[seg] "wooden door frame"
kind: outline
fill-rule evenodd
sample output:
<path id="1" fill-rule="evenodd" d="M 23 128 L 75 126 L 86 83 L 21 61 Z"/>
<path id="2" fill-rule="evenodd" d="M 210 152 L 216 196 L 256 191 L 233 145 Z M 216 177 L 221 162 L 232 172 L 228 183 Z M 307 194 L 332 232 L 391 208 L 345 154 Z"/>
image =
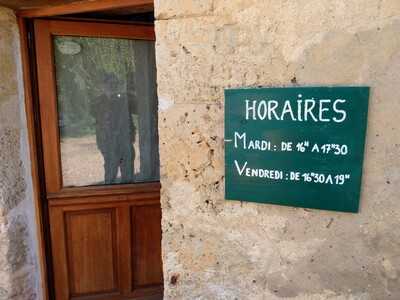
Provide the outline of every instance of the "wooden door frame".
<path id="1" fill-rule="evenodd" d="M 68 4 L 39 8 L 16 11 L 17 18 L 20 34 L 20 46 L 22 65 L 24 89 L 25 107 L 29 148 L 31 165 L 31 171 L 33 190 L 33 198 L 35 209 L 35 214 L 36 232 L 38 240 L 38 248 L 39 268 L 41 287 L 42 299 L 49 300 L 54 296 L 54 286 L 52 282 L 51 253 L 49 242 L 48 221 L 47 208 L 43 200 L 45 195 L 43 157 L 41 141 L 37 79 L 34 47 L 32 32 L 32 19 L 40 17 L 54 17 L 77 13 L 82 13 L 100 11 L 113 9 L 134 8 L 154 8 L 154 0 L 86 0 Z"/>

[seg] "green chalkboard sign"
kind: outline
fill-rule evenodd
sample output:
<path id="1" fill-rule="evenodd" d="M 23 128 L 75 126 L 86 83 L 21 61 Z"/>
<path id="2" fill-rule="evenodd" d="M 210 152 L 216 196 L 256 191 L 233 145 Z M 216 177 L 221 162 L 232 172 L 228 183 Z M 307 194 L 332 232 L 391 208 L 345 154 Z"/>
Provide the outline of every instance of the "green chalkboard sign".
<path id="1" fill-rule="evenodd" d="M 358 212 L 359 204 L 362 169 L 368 110 L 369 87 L 293 87 L 286 88 L 225 89 L 225 196 L 227 200 L 237 200 L 340 211 Z"/>

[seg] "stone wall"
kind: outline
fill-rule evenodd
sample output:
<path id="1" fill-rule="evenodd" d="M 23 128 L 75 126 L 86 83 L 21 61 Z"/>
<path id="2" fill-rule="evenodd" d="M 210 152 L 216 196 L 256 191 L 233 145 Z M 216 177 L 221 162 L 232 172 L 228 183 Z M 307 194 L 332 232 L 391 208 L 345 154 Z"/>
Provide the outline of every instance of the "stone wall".
<path id="1" fill-rule="evenodd" d="M 156 45 L 160 107 L 159 121 L 163 222 L 163 256 L 166 299 L 400 299 L 400 198 L 398 188 L 400 184 L 400 132 L 399 127 L 400 103 L 399 99 L 400 73 L 400 1 L 396 0 L 228 0 L 156 0 Z M 269 86 L 288 86 L 293 85 L 371 85 L 370 107 L 360 214 L 341 213 L 249 203 L 224 201 L 223 120 L 223 89 L 231 87 Z"/>
<path id="2" fill-rule="evenodd" d="M 0 300 L 13 299 L 19 300 L 32 299 L 38 299 L 38 267 L 36 252 L 35 230 L 32 188 L 26 133 L 26 125 L 24 107 L 22 75 L 21 71 L 19 38 L 15 15 L 11 10 L 0 7 Z"/>

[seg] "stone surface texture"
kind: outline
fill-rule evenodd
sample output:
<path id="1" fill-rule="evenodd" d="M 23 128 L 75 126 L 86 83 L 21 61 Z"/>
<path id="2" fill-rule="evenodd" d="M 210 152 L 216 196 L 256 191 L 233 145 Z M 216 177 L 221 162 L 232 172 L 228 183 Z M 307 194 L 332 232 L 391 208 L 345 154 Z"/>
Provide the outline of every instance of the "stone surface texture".
<path id="1" fill-rule="evenodd" d="M 400 1 L 396 0 L 228 0 L 156 0 L 156 50 L 158 75 L 160 152 L 162 192 L 163 257 L 166 299 L 336 299 L 356 299 L 369 300 L 400 299 L 400 158 L 399 100 L 400 72 Z M 262 86 L 288 86 L 293 85 L 371 85 L 371 95 L 360 214 L 352 214 L 229 201 L 224 201 L 224 136 L 223 132 L 224 88 Z"/>
<path id="2" fill-rule="evenodd" d="M 34 213 L 29 159 L 26 134 L 26 124 L 24 108 L 22 75 L 20 57 L 19 35 L 15 15 L 11 10 L 0 7 L 0 300 L 16 300 L 39 299 L 38 266 L 36 252 L 37 247 L 35 238 L 36 234 L 36 229 L 34 221 Z"/>

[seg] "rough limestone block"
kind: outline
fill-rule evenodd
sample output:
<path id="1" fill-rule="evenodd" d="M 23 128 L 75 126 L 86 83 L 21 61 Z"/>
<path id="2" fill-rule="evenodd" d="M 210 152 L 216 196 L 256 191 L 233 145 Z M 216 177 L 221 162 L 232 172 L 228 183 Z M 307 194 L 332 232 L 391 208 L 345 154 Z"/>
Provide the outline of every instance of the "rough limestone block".
<path id="1" fill-rule="evenodd" d="M 397 0 L 336 1 L 306 0 L 295 1 L 215 0 L 210 10 L 195 9 L 189 13 L 187 7 L 195 7 L 197 1 L 185 1 L 185 8 L 174 1 L 160 1 L 157 10 L 156 32 L 157 38 L 156 48 L 160 105 L 159 123 L 163 225 L 163 256 L 166 299 L 369 299 L 400 299 L 400 230 L 400 205 L 397 188 L 400 184 L 400 144 L 398 87 L 400 83 L 400 6 Z M 224 200 L 223 131 L 223 89 L 230 87 L 253 86 L 288 86 L 301 85 L 371 85 L 371 95 L 360 214 L 349 214 Z"/>
<path id="2" fill-rule="evenodd" d="M 25 189 L 25 183 L 23 175 L 22 163 L 19 156 L 19 152 L 14 147 L 19 144 L 20 137 L 18 130 L 0 130 L 0 163 L 1 167 L 0 176 L 0 210 L 1 214 L 6 214 L 23 200 Z"/>
<path id="3" fill-rule="evenodd" d="M 180 17 L 192 17 L 202 15 L 206 15 L 212 12 L 213 8 L 213 0 L 195 0 L 191 1 L 185 0 L 167 0 L 169 1 L 161 0 L 154 0 L 155 8 L 155 15 L 157 19 L 166 19 Z"/>

